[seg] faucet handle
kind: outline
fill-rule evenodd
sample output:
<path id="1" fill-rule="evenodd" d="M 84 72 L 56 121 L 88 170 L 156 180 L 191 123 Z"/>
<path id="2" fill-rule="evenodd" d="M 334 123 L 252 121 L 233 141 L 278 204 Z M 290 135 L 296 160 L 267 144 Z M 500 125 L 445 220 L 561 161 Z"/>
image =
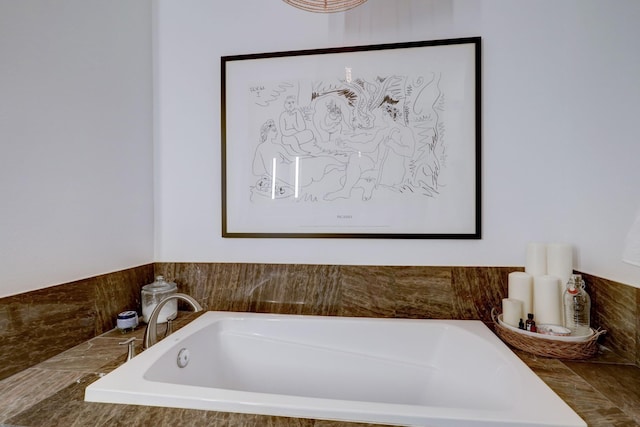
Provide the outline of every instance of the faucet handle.
<path id="1" fill-rule="evenodd" d="M 167 317 L 166 328 L 164 336 L 165 338 L 171 334 L 173 333 L 173 322 L 177 317 L 177 313 L 173 313 Z"/>
<path id="2" fill-rule="evenodd" d="M 126 361 L 128 361 L 135 357 L 135 343 L 136 339 L 137 338 L 133 337 L 125 341 L 121 342 L 119 342 L 119 345 L 128 345 L 128 352 Z"/>

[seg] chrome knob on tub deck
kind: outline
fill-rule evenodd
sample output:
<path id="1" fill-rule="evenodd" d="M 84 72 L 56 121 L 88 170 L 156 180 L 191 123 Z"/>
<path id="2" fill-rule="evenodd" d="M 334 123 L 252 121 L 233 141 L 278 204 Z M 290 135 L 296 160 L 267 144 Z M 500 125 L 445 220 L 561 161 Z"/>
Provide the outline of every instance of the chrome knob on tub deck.
<path id="1" fill-rule="evenodd" d="M 143 344 L 145 349 L 149 348 L 157 342 L 157 329 L 158 317 L 164 305 L 173 300 L 182 300 L 188 303 L 193 309 L 195 313 L 203 310 L 202 306 L 193 298 L 191 296 L 181 293 L 177 293 L 168 296 L 158 303 L 151 314 L 145 331 Z"/>

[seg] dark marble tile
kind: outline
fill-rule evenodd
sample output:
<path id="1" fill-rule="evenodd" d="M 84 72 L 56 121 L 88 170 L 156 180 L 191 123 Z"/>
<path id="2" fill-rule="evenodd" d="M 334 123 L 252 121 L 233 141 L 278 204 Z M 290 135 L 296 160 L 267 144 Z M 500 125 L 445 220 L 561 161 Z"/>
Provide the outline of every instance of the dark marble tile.
<path id="1" fill-rule="evenodd" d="M 610 398 L 596 389 L 587 381 L 576 373 L 560 360 L 536 356 L 519 350 L 513 350 L 536 374 L 566 402 L 567 402 L 578 415 L 585 420 L 590 427 L 599 426 L 633 426 L 637 423 L 630 415 L 614 404 Z M 593 366 L 587 363 L 583 363 L 584 367 Z"/>
<path id="2" fill-rule="evenodd" d="M 331 315 L 336 313 L 339 270 L 339 266 L 315 265 L 251 264 L 223 264 L 159 263 L 156 268 L 156 273 L 164 275 L 177 283 L 179 291 L 188 293 L 195 298 L 209 310 L 270 312 L 274 313 L 320 315 Z"/>
<path id="3" fill-rule="evenodd" d="M 341 301 L 340 314 L 346 316 L 384 317 L 407 318 L 451 318 L 453 313 L 453 305 L 450 268 L 444 267 L 381 266 L 380 266 L 341 266 Z"/>
<path id="4" fill-rule="evenodd" d="M 638 316 L 637 289 L 632 287 L 592 276 L 583 274 L 592 302 L 591 318 L 593 327 L 599 327 L 608 331 L 600 342 L 622 356 L 628 361 L 632 363 L 637 359 Z"/>
<path id="5" fill-rule="evenodd" d="M 0 423 L 58 392 L 83 377 L 84 374 L 77 372 L 62 372 L 31 368 L 0 381 L 0 419 Z"/>
<path id="6" fill-rule="evenodd" d="M 92 302 L 92 288 L 84 281 L 66 285 L 53 287 L 1 299 L 0 304 L 0 317 L 4 327 L 0 331 L 0 378 L 5 378 L 95 336 L 94 321 L 96 315 Z"/>
<path id="7" fill-rule="evenodd" d="M 635 364 L 640 367 L 640 288 L 635 288 L 636 298 L 636 339 Z"/>
<path id="8" fill-rule="evenodd" d="M 136 310 L 140 316 L 141 308 L 140 293 L 143 285 L 153 282 L 153 273 L 154 269 L 153 264 L 149 264 L 113 273 L 97 276 L 94 281 L 95 291 L 95 308 L 97 314 L 95 328 L 97 336 L 115 327 L 116 323 L 117 314 L 126 310 Z"/>
<path id="9" fill-rule="evenodd" d="M 508 286 L 508 274 L 518 269 L 502 267 L 453 267 L 452 272 L 452 284 L 454 296 L 454 309 L 453 318 L 461 319 L 480 320 L 487 322 L 492 322 L 491 313 L 492 307 L 501 312 L 502 298 L 506 297 Z"/>
<path id="10" fill-rule="evenodd" d="M 97 337 L 78 345 L 38 364 L 35 368 L 62 371 L 74 371 L 86 373 L 105 373 L 101 368 L 105 365 L 110 363 L 114 360 L 118 360 L 122 364 L 126 359 L 128 349 L 126 345 L 119 345 L 126 340 L 115 338 Z M 137 341 L 139 351 L 140 351 L 142 340 Z"/>
<path id="11" fill-rule="evenodd" d="M 628 414 L 640 425 L 640 406 L 637 405 L 640 401 L 640 368 L 634 365 L 608 364 L 599 365 L 597 369 L 593 369 L 592 365 L 576 362 L 565 362 L 566 365 L 586 381 L 593 387 L 609 399 L 615 401 L 618 407 Z"/>
<path id="12" fill-rule="evenodd" d="M 167 280 L 176 282 L 179 292 L 187 293 L 198 301 L 206 310 L 221 311 L 249 311 L 248 298 L 244 296 L 248 287 L 242 279 L 245 275 L 244 270 L 250 265 L 244 264 L 192 263 L 157 263 L 155 267 L 155 275 L 164 275 Z"/>
<path id="13" fill-rule="evenodd" d="M 247 296 L 250 302 L 250 310 L 258 312 L 271 312 L 287 314 L 330 315 L 337 313 L 336 303 L 338 288 L 339 267 L 327 265 L 272 265 L 268 264 L 247 269 L 247 275 L 246 279 L 251 285 Z"/>
<path id="14" fill-rule="evenodd" d="M 135 304 L 136 287 L 140 281 L 152 276 L 153 265 L 143 266 L 81 280 L 0 299 L 0 379 L 5 378 L 88 340 L 115 326 L 117 313 Z"/>
<path id="15" fill-rule="evenodd" d="M 584 410 L 579 414 L 586 420 L 589 427 L 637 427 L 639 424 L 622 411 L 621 409 L 615 406 L 609 406 L 608 408 L 592 407 Z"/>
<path id="16" fill-rule="evenodd" d="M 342 316 L 373 317 L 387 318 L 395 317 L 395 309 L 392 268 L 381 266 L 341 266 L 340 271 L 340 280 L 341 296 L 338 314 Z"/>
<path id="17" fill-rule="evenodd" d="M 446 267 L 394 267 L 392 271 L 393 277 L 393 296 L 395 317 L 402 318 L 453 318 L 453 296 L 451 282 L 451 269 Z"/>

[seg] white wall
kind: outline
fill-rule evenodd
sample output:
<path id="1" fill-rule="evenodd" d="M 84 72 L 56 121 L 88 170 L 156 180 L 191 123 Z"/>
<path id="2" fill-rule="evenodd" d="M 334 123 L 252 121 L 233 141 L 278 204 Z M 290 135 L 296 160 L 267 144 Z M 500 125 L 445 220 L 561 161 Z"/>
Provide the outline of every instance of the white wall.
<path id="1" fill-rule="evenodd" d="M 620 262 L 623 240 L 640 204 L 640 146 L 638 139 L 640 52 L 635 44 L 640 37 L 640 3 L 635 0 L 541 0 L 534 2 L 522 0 L 370 0 L 364 6 L 344 14 L 318 15 L 295 10 L 279 0 L 237 0 L 223 3 L 212 0 L 0 0 L 0 297 L 155 261 L 214 261 L 415 265 L 522 265 L 527 241 L 567 241 L 577 246 L 577 269 L 640 287 L 640 270 Z M 479 241 L 397 240 L 266 240 L 224 239 L 220 238 L 220 55 L 460 37 L 480 35 L 483 41 L 483 239 Z M 153 51 L 151 27 L 155 24 Z"/>
<path id="2" fill-rule="evenodd" d="M 638 139 L 640 52 L 636 45 L 640 37 L 640 3 L 636 0 L 430 0 L 373 0 L 347 13 L 327 16 L 298 11 L 278 0 L 239 0 L 223 3 L 211 0 L 157 0 L 155 183 L 155 261 L 263 262 L 302 263 L 522 266 L 527 241 L 562 241 L 576 245 L 575 267 L 585 272 L 640 287 L 640 270 L 620 262 L 624 238 L 640 203 L 640 145 Z M 483 239 L 478 241 L 421 240 L 221 239 L 220 157 L 220 55 L 462 37 L 481 36 L 483 45 Z"/>
<path id="3" fill-rule="evenodd" d="M 153 261 L 153 178 L 151 0 L 0 0 L 0 297 L 143 264 Z"/>

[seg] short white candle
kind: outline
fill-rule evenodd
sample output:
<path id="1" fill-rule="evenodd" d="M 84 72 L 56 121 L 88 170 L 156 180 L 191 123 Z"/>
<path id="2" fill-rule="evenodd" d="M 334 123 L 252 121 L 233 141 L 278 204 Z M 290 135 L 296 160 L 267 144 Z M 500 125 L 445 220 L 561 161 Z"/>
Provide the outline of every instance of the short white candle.
<path id="1" fill-rule="evenodd" d="M 533 313 L 533 279 L 531 275 L 525 272 L 511 272 L 508 277 L 508 298 L 522 301 L 523 305 L 523 315 L 526 320 L 527 313 Z"/>
<path id="2" fill-rule="evenodd" d="M 522 301 L 516 299 L 504 298 L 502 301 L 503 317 L 503 321 L 511 326 L 518 327 L 520 320 L 523 319 L 523 305 Z"/>
<path id="3" fill-rule="evenodd" d="M 534 319 L 537 324 L 547 324 L 562 325 L 561 295 L 559 291 L 559 278 L 547 275 L 534 277 Z"/>

